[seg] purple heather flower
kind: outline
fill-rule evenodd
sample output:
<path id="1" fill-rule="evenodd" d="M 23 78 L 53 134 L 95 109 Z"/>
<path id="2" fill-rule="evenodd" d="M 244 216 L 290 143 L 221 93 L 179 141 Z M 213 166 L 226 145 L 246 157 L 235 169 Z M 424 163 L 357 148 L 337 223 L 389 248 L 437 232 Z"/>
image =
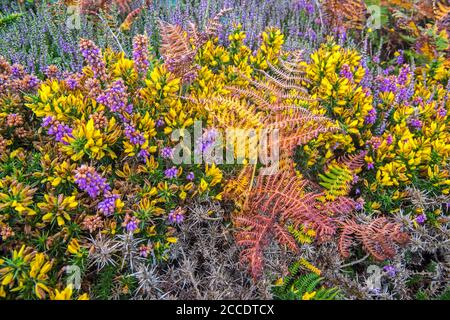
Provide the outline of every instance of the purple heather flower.
<path id="1" fill-rule="evenodd" d="M 387 265 L 383 267 L 383 271 L 385 271 L 391 278 L 396 276 L 397 270 L 394 266 L 390 265 Z"/>
<path id="2" fill-rule="evenodd" d="M 363 208 L 363 204 L 361 202 L 357 202 L 355 205 L 355 210 L 358 211 L 362 210 Z"/>
<path id="3" fill-rule="evenodd" d="M 186 176 L 186 179 L 189 181 L 193 181 L 195 178 L 195 176 L 193 172 L 189 172 Z"/>
<path id="4" fill-rule="evenodd" d="M 420 130 L 422 126 L 422 122 L 418 119 L 411 119 L 410 122 L 410 124 L 414 129 L 419 130 Z"/>
<path id="5" fill-rule="evenodd" d="M 371 162 L 367 164 L 367 169 L 371 170 L 374 169 L 374 163 Z"/>
<path id="6" fill-rule="evenodd" d="M 135 67 L 138 73 L 145 74 L 146 74 L 147 71 L 149 66 L 148 55 L 148 51 L 149 41 L 147 36 L 143 35 L 138 35 L 134 37 L 133 42 L 133 59 L 135 63 Z"/>
<path id="7" fill-rule="evenodd" d="M 25 88 L 25 89 L 29 90 L 33 90 L 37 88 L 40 82 L 38 78 L 33 75 L 28 75 L 24 77 L 23 81 Z"/>
<path id="8" fill-rule="evenodd" d="M 390 76 L 392 77 L 387 77 L 379 78 L 379 89 L 381 93 L 388 92 L 394 92 L 394 94 L 397 90 L 396 81 L 395 77 L 394 77 Z"/>
<path id="9" fill-rule="evenodd" d="M 206 152 L 214 145 L 218 136 L 218 131 L 215 129 L 209 129 L 211 130 L 206 130 L 203 134 L 200 140 L 201 141 L 198 141 L 196 145 L 195 152 L 197 154 L 202 154 Z"/>
<path id="10" fill-rule="evenodd" d="M 173 149 L 169 147 L 164 147 L 161 151 L 161 157 L 165 159 L 170 159 L 172 157 L 173 153 Z"/>
<path id="11" fill-rule="evenodd" d="M 447 110 L 441 107 L 442 108 L 437 109 L 439 110 L 437 111 L 439 116 L 444 117 L 446 116 L 447 112 Z"/>
<path id="12" fill-rule="evenodd" d="M 309 0 L 297 0 L 295 4 L 294 2 L 294 9 L 299 11 L 303 11 L 310 15 L 312 15 L 315 11 L 315 7 L 313 1 Z"/>
<path id="13" fill-rule="evenodd" d="M 101 95 L 97 98 L 97 102 L 101 103 L 108 107 L 112 112 L 121 112 L 130 113 L 132 106 L 128 105 L 128 95 L 126 91 L 126 87 L 122 79 L 116 81 L 107 89 L 103 95 Z"/>
<path id="14" fill-rule="evenodd" d="M 148 150 L 144 149 L 140 150 L 138 153 L 138 157 L 139 157 L 145 160 L 146 159 L 150 156 L 150 152 Z"/>
<path id="15" fill-rule="evenodd" d="M 168 218 L 171 223 L 175 223 L 179 224 L 184 221 L 184 216 L 182 211 L 178 209 L 170 211 Z"/>
<path id="16" fill-rule="evenodd" d="M 427 218 L 425 214 L 420 214 L 422 215 L 418 215 L 415 220 L 418 224 L 422 224 L 425 223 L 426 219 L 427 221 Z"/>
<path id="17" fill-rule="evenodd" d="M 134 126 L 130 125 L 125 123 L 125 128 L 124 133 L 126 137 L 130 140 L 131 144 L 136 145 L 143 145 L 145 142 L 146 141 L 144 136 L 135 129 Z"/>
<path id="18" fill-rule="evenodd" d="M 409 66 L 407 65 L 406 65 L 401 68 L 398 78 L 397 76 L 397 83 L 400 85 L 405 85 L 408 79 L 408 75 L 410 74 L 411 70 Z"/>
<path id="19" fill-rule="evenodd" d="M 391 145 L 393 143 L 393 139 L 392 135 L 388 135 L 386 139 L 386 143 L 389 145 Z"/>
<path id="20" fill-rule="evenodd" d="M 349 66 L 346 64 L 344 64 L 341 69 L 340 74 L 340 76 L 348 79 L 349 80 L 353 80 L 353 75 L 351 71 Z"/>
<path id="21" fill-rule="evenodd" d="M 102 79 L 106 79 L 105 64 L 100 50 L 91 40 L 81 39 L 79 45 L 81 53 L 84 58 L 93 71 L 95 77 Z"/>
<path id="22" fill-rule="evenodd" d="M 117 194 L 113 194 L 108 196 L 102 201 L 97 205 L 97 209 L 98 209 L 100 213 L 107 217 L 113 214 L 115 210 L 116 206 L 116 201 L 120 196 Z"/>
<path id="23" fill-rule="evenodd" d="M 131 220 L 127 223 L 126 228 L 128 232 L 133 233 L 138 227 L 137 222 L 133 219 Z"/>
<path id="24" fill-rule="evenodd" d="M 171 179 L 175 178 L 178 174 L 178 169 L 175 167 L 171 167 L 173 168 L 166 169 L 164 172 L 166 178 Z"/>
<path id="25" fill-rule="evenodd" d="M 93 167 L 83 165 L 77 169 L 75 173 L 75 182 L 80 189 L 88 193 L 91 198 L 95 198 L 100 195 L 110 190 L 110 186 L 107 183 L 106 179 L 97 173 Z"/>
<path id="26" fill-rule="evenodd" d="M 396 60 L 396 62 L 398 65 L 402 65 L 405 61 L 404 56 L 404 52 L 403 50 L 399 50 L 399 54 Z"/>
<path id="27" fill-rule="evenodd" d="M 161 127 L 165 125 L 165 123 L 164 119 L 161 118 L 157 120 L 156 123 L 156 127 L 160 128 Z"/>
<path id="28" fill-rule="evenodd" d="M 368 113 L 368 114 L 365 118 L 366 125 L 367 124 L 371 124 L 375 123 L 377 115 L 377 113 L 375 108 L 372 108 Z"/>
<path id="29" fill-rule="evenodd" d="M 55 136 L 55 140 L 64 144 L 68 144 L 67 142 L 62 139 L 67 136 L 71 137 L 72 135 L 72 128 L 71 128 L 67 125 L 58 121 L 53 117 L 49 116 L 44 118 L 42 123 L 42 127 L 48 127 L 47 133 L 52 136 Z"/>

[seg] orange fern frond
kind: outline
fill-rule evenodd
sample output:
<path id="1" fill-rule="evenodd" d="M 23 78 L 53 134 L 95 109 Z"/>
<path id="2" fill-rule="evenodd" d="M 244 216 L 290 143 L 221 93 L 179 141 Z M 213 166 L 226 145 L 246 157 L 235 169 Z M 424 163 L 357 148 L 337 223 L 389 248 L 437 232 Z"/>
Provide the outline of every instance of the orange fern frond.
<path id="1" fill-rule="evenodd" d="M 207 42 L 211 38 L 216 37 L 221 27 L 220 20 L 221 17 L 232 9 L 222 9 L 216 16 L 209 20 L 204 32 L 199 31 L 196 25 L 192 23 L 188 23 L 188 29 L 184 30 L 180 25 L 176 25 L 161 21 L 159 21 L 160 29 L 160 33 L 162 37 L 161 49 L 161 54 L 164 60 L 169 67 L 169 70 L 180 77 L 189 78 L 196 73 L 196 66 L 193 64 L 195 55 L 197 54 L 197 50 Z"/>
<path id="2" fill-rule="evenodd" d="M 367 224 L 358 224 L 353 220 L 341 222 L 341 232 L 338 244 L 340 253 L 344 258 L 348 258 L 350 255 L 350 249 L 354 244 L 356 240 L 362 243 L 364 249 L 376 259 L 380 261 L 393 257 L 397 253 L 396 245 L 405 245 L 409 240 L 408 234 L 402 231 L 402 227 L 399 223 L 389 222 L 385 217 L 381 217 L 375 219 Z"/>
<path id="3" fill-rule="evenodd" d="M 323 5 L 325 17 L 330 26 L 334 28 L 343 27 L 347 29 L 363 29 L 366 19 L 367 8 L 363 0 L 323 0 Z"/>
<path id="4" fill-rule="evenodd" d="M 360 168 L 364 166 L 365 162 L 364 158 L 366 157 L 367 151 L 361 151 L 361 152 L 355 155 L 345 155 L 341 157 L 338 159 L 338 163 L 345 166 L 349 169 L 354 172 L 359 170 Z"/>

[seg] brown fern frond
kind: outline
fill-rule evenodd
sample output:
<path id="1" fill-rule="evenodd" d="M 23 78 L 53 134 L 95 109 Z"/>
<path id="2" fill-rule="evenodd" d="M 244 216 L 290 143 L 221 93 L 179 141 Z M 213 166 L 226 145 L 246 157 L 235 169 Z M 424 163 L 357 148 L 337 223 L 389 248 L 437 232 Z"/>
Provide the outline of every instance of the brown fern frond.
<path id="1" fill-rule="evenodd" d="M 358 224 L 352 220 L 341 222 L 341 232 L 339 240 L 339 251 L 344 258 L 349 257 L 350 253 L 350 249 L 356 240 L 362 243 L 363 248 L 376 259 L 380 261 L 393 257 L 397 253 L 396 245 L 405 245 L 409 240 L 409 236 L 401 230 L 402 226 L 398 223 L 390 222 L 384 216 L 373 220 L 367 224 Z"/>
<path id="2" fill-rule="evenodd" d="M 347 29 L 363 29 L 366 19 L 367 8 L 363 0 L 324 0 L 323 3 L 324 14 L 327 21 L 332 28 L 336 28 L 343 27 Z"/>
<path id="3" fill-rule="evenodd" d="M 217 36 L 218 32 L 221 27 L 220 20 L 221 17 L 232 9 L 223 9 L 213 18 L 209 20 L 204 32 L 199 31 L 196 25 L 189 22 L 187 31 L 185 30 L 179 25 L 174 25 L 163 21 L 159 21 L 160 33 L 162 37 L 161 48 L 161 55 L 168 66 L 169 71 L 182 78 L 189 79 L 196 74 L 197 67 L 193 62 L 198 49 L 206 43 L 211 38 Z"/>
<path id="4" fill-rule="evenodd" d="M 159 24 L 162 37 L 160 52 L 170 71 L 180 78 L 191 71 L 193 66 L 192 65 L 196 52 L 192 47 L 187 32 L 183 30 L 181 26 L 168 23 L 163 21 L 159 21 Z"/>
<path id="5" fill-rule="evenodd" d="M 222 8 L 213 18 L 209 19 L 204 32 L 209 39 L 218 35 L 222 27 L 220 20 L 223 17 L 231 11 L 234 10 L 231 8 Z"/>
<path id="6" fill-rule="evenodd" d="M 338 162 L 340 164 L 345 166 L 349 169 L 354 172 L 359 170 L 360 168 L 364 166 L 365 162 L 366 161 L 364 159 L 367 153 L 368 152 L 364 150 L 359 153 L 355 155 L 346 155 L 339 157 Z"/>

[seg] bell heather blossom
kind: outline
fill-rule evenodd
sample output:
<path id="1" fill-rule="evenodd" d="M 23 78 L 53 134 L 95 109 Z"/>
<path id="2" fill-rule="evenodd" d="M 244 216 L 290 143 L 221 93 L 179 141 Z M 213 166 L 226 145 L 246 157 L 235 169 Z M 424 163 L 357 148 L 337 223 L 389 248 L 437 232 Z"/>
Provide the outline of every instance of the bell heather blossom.
<path id="1" fill-rule="evenodd" d="M 120 198 L 121 197 L 117 194 L 113 194 L 106 196 L 104 200 L 100 202 L 97 206 L 98 211 L 107 217 L 113 214 L 115 210 L 116 206 L 116 200 Z"/>
<path id="2" fill-rule="evenodd" d="M 415 219 L 415 221 L 419 224 L 424 224 L 427 219 L 426 215 L 424 214 L 420 214 L 422 215 L 418 215 Z"/>
<path id="3" fill-rule="evenodd" d="M 353 75 L 351 71 L 349 66 L 346 64 L 344 64 L 341 69 L 340 74 L 340 76 L 348 79 L 349 80 L 353 80 Z"/>
<path id="4" fill-rule="evenodd" d="M 193 172 L 189 172 L 186 176 L 186 179 L 189 181 L 193 181 L 195 178 L 195 176 Z"/>
<path id="5" fill-rule="evenodd" d="M 422 125 L 422 124 L 421 120 L 417 119 L 411 119 L 410 122 L 410 124 L 414 129 L 419 130 L 421 129 Z"/>
<path id="6" fill-rule="evenodd" d="M 178 174 L 178 169 L 176 167 L 172 167 L 172 168 L 167 169 L 164 171 L 165 177 L 171 179 L 175 178 Z"/>
<path id="7" fill-rule="evenodd" d="M 161 151 L 161 157 L 165 159 L 170 159 L 172 157 L 173 153 L 173 149 L 169 147 L 164 147 Z"/>
<path id="8" fill-rule="evenodd" d="M 104 94 L 100 95 L 97 99 L 97 102 L 103 104 L 109 108 L 113 112 L 123 112 L 130 113 L 130 107 L 128 104 L 128 95 L 126 91 L 126 87 L 122 79 L 116 81 L 106 90 Z"/>
<path id="9" fill-rule="evenodd" d="M 383 271 L 385 271 L 389 276 L 390 278 L 395 277 L 396 273 L 397 273 L 397 269 L 393 266 L 391 265 L 387 265 L 383 267 Z"/>
<path id="10" fill-rule="evenodd" d="M 392 135 L 388 135 L 386 139 L 386 143 L 389 145 L 391 145 L 393 141 L 393 139 Z"/>
<path id="11" fill-rule="evenodd" d="M 91 198 L 95 198 L 100 195 L 110 190 L 110 186 L 107 183 L 106 178 L 104 178 L 95 171 L 95 168 L 85 165 L 80 166 L 75 172 L 75 182 L 81 190 L 86 191 Z"/>
<path id="12" fill-rule="evenodd" d="M 182 209 L 180 208 L 178 208 L 169 212 L 168 218 L 171 223 L 175 223 L 178 224 L 184 221 L 184 213 Z"/>
<path id="13" fill-rule="evenodd" d="M 143 145 L 145 142 L 145 137 L 134 128 L 134 126 L 127 124 L 125 124 L 125 128 L 124 133 L 126 137 L 130 140 L 131 144 L 136 145 Z"/>
<path id="14" fill-rule="evenodd" d="M 101 51 L 94 43 L 93 41 L 85 39 L 81 39 L 79 45 L 80 50 L 82 55 L 86 61 L 93 71 L 95 77 L 105 81 L 106 78 L 105 64 L 101 52 Z"/>
<path id="15" fill-rule="evenodd" d="M 367 124 L 371 124 L 375 123 L 377 117 L 377 113 L 375 108 L 372 108 L 368 113 L 368 114 L 365 118 L 365 123 Z"/>
<path id="16" fill-rule="evenodd" d="M 72 133 L 73 129 L 61 122 L 56 120 L 54 117 L 50 116 L 44 118 L 42 123 L 42 127 L 48 127 L 48 129 L 47 133 L 52 136 L 55 136 L 55 140 L 62 143 L 67 145 L 68 143 L 62 139 L 67 136 L 72 137 Z"/>
<path id="17" fill-rule="evenodd" d="M 146 74 L 147 71 L 149 66 L 148 55 L 148 51 L 149 41 L 147 36 L 143 35 L 138 35 L 134 37 L 133 42 L 133 58 L 135 65 L 136 71 L 141 74 Z"/>

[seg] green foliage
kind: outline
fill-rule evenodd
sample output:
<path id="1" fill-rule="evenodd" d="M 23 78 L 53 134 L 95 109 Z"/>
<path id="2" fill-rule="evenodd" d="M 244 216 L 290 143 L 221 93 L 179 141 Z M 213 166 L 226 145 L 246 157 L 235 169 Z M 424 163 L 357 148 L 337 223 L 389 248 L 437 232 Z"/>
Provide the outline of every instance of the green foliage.
<path id="1" fill-rule="evenodd" d="M 339 299 L 340 291 L 338 288 L 327 288 L 320 285 L 324 278 L 314 273 L 300 274 L 301 266 L 300 262 L 297 262 L 290 266 L 288 275 L 282 279 L 282 283 L 274 287 L 273 290 L 274 298 L 282 300 L 335 300 Z"/>
<path id="2" fill-rule="evenodd" d="M 344 196 L 348 195 L 349 189 L 350 184 L 353 178 L 351 171 L 345 166 L 330 165 L 324 174 L 319 174 L 320 181 L 319 184 L 325 188 L 328 197 L 332 198 L 340 196 Z"/>
<path id="3" fill-rule="evenodd" d="M 17 21 L 17 20 L 23 16 L 23 13 L 10 13 L 12 14 L 4 15 L 6 16 L 0 15 L 0 29 L 4 28 L 12 24 Z"/>

